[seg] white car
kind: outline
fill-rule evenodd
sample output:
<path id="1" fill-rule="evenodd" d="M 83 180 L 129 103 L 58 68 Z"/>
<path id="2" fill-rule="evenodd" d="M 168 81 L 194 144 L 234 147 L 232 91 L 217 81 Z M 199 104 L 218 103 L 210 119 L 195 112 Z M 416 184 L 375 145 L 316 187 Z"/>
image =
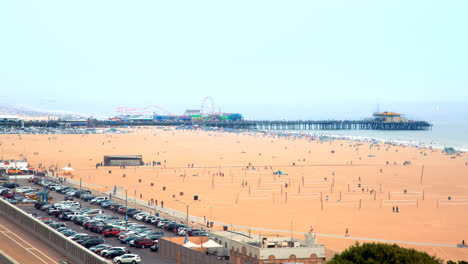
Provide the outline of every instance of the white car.
<path id="1" fill-rule="evenodd" d="M 28 198 L 23 198 L 25 199 L 21 200 L 22 203 L 27 204 L 33 204 L 37 202 L 36 200 Z"/>
<path id="2" fill-rule="evenodd" d="M 183 228 L 179 228 L 177 232 L 178 235 L 181 236 L 185 236 L 186 232 L 187 232 L 187 228 L 181 227 Z"/>
<path id="3" fill-rule="evenodd" d="M 93 198 L 90 202 L 92 203 L 90 204 L 96 204 L 103 201 L 108 200 L 108 197 L 98 197 L 94 199 Z"/>
<path id="4" fill-rule="evenodd" d="M 31 187 L 18 187 L 20 188 L 16 188 L 15 191 L 17 192 L 24 193 L 26 192 L 33 191 L 33 188 Z"/>
<path id="5" fill-rule="evenodd" d="M 102 256 L 106 256 L 107 253 L 115 250 L 123 250 L 127 251 L 126 247 L 113 247 L 109 248 L 105 250 L 100 251 L 99 254 Z"/>
<path id="6" fill-rule="evenodd" d="M 135 219 L 139 221 L 140 221 L 146 216 L 150 214 L 147 212 L 141 212 L 143 213 L 139 213 L 134 216 Z"/>
<path id="7" fill-rule="evenodd" d="M 86 215 L 91 217 L 92 216 L 96 216 L 103 213 L 102 210 L 98 209 L 93 209 L 91 210 L 87 212 L 86 211 Z"/>
<path id="8" fill-rule="evenodd" d="M 139 263 L 141 262 L 141 258 L 138 255 L 134 254 L 125 254 L 114 258 L 113 261 L 115 263 L 124 264 L 129 263 L 136 264 L 134 263 Z"/>

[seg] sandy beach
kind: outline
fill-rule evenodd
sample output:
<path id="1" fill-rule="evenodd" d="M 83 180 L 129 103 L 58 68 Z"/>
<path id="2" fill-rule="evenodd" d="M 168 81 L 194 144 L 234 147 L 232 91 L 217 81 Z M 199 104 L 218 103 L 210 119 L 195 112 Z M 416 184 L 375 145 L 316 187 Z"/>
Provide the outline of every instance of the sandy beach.
<path id="1" fill-rule="evenodd" d="M 438 150 L 343 140 L 322 140 L 306 138 L 289 138 L 250 132 L 241 133 L 195 130 L 180 130 L 149 128 L 137 128 L 126 134 L 62 135 L 0 135 L 2 159 L 18 159 L 21 153 L 36 167 L 40 164 L 47 168 L 62 168 L 69 165 L 74 169 L 73 179 L 82 179 L 83 183 L 96 185 L 99 190 L 113 190 L 114 186 L 127 188 L 130 197 L 147 201 L 154 199 L 168 207 L 185 212 L 185 206 L 174 199 L 190 202 L 198 194 L 200 201 L 190 206 L 190 214 L 221 222 L 247 226 L 286 230 L 305 232 L 312 226 L 315 233 L 344 236 L 347 228 L 351 237 L 359 237 L 450 245 L 454 245 L 468 239 L 468 169 L 466 152 L 454 158 Z M 468 260 L 468 249 L 434 246 L 400 244 L 404 246 L 422 250 L 446 260 Z M 130 167 L 95 167 L 103 160 L 103 155 L 142 155 L 148 166 Z M 331 250 L 341 251 L 355 242 L 352 238 L 317 236 L 318 242 L 324 244 Z M 162 164 L 153 166 L 153 160 Z M 392 212 L 398 206 L 398 212 Z"/>

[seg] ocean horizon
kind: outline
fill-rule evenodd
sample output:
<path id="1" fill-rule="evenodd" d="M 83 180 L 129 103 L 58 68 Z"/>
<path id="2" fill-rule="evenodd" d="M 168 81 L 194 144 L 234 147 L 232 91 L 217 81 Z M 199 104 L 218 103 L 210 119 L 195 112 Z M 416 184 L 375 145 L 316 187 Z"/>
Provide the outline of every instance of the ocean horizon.
<path id="1" fill-rule="evenodd" d="M 320 136 L 344 137 L 356 140 L 369 140 L 373 139 L 377 141 L 389 141 L 400 144 L 424 147 L 430 147 L 438 149 L 443 149 L 447 147 L 452 147 L 459 151 L 468 152 L 468 123 L 460 121 L 451 120 L 449 121 L 436 121 L 432 122 L 432 129 L 428 130 L 402 131 L 376 130 L 296 130 L 295 132 Z"/>

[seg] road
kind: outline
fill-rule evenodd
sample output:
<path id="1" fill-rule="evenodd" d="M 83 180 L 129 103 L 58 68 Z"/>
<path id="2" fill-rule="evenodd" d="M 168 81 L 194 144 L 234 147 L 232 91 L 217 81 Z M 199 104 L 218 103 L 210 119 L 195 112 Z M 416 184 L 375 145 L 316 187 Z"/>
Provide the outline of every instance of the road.
<path id="1" fill-rule="evenodd" d="M 12 260 L 18 263 L 57 264 L 60 261 L 66 260 L 66 258 L 54 250 L 42 245 L 42 243 L 29 234 L 20 230 L 6 219 L 0 217 L 0 249 L 2 254 L 7 256 Z"/>

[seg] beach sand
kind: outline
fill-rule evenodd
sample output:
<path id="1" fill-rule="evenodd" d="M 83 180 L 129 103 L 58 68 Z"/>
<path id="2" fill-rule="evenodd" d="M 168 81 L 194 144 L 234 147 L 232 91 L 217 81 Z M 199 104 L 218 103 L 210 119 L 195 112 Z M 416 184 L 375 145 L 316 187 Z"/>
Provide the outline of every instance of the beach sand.
<path id="1" fill-rule="evenodd" d="M 259 133 L 235 133 L 195 130 L 178 130 L 155 128 L 137 128 L 128 134 L 51 135 L 0 135 L 2 159 L 18 159 L 20 154 L 25 155 L 30 163 L 36 166 L 41 163 L 47 168 L 54 163 L 59 169 L 71 164 L 74 179 L 82 179 L 83 183 L 103 187 L 97 189 L 111 191 L 115 186 L 127 188 L 130 199 L 135 198 L 147 201 L 152 198 L 165 206 L 185 212 L 185 206 L 174 199 L 191 202 L 194 195 L 198 195 L 200 200 L 190 206 L 190 214 L 216 221 L 237 225 L 275 229 L 307 232 L 312 226 L 315 233 L 344 236 L 348 227 L 350 238 L 317 236 L 318 242 L 335 251 L 341 251 L 355 242 L 354 237 L 455 245 L 463 240 L 468 241 L 468 169 L 466 152 L 454 159 L 438 150 L 340 140 L 326 141 L 310 140 L 306 138 L 285 138 Z M 103 162 L 103 155 L 142 155 L 145 162 L 160 161 L 162 166 L 116 167 L 96 167 L 96 163 Z M 400 244 L 428 252 L 446 260 L 468 260 L 468 249 L 432 246 Z M 393 206 L 398 206 L 399 213 L 392 212 Z M 279 170 L 288 175 L 273 175 Z M 252 229 L 253 233 L 264 233 Z M 409 160 L 409 165 L 402 164 Z"/>

